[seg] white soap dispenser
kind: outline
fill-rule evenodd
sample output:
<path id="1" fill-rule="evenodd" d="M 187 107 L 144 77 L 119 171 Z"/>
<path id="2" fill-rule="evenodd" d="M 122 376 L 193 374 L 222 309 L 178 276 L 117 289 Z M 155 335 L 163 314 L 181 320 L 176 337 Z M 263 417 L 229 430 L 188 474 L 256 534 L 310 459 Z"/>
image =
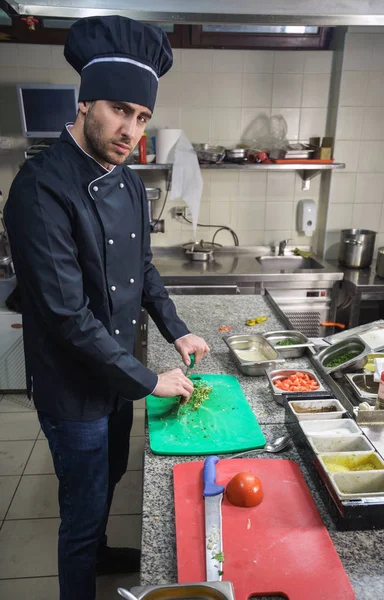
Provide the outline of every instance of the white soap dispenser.
<path id="1" fill-rule="evenodd" d="M 298 232 L 303 233 L 310 238 L 312 236 L 316 228 L 317 220 L 317 206 L 313 199 L 305 199 L 299 201 L 298 205 L 297 214 L 297 228 Z"/>

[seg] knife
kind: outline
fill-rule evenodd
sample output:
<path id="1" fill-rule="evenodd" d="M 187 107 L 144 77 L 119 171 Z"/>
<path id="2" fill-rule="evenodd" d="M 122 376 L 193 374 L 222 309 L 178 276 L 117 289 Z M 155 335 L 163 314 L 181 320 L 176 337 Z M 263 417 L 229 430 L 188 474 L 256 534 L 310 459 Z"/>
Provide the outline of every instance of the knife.
<path id="1" fill-rule="evenodd" d="M 222 537 L 222 521 L 221 506 L 224 490 L 223 486 L 216 484 L 216 464 L 220 459 L 216 456 L 210 456 L 205 459 L 203 471 L 203 475 L 204 487 L 203 494 L 205 501 L 205 525 L 206 581 L 222 581 L 223 562 L 216 557 L 223 552 Z"/>
<path id="2" fill-rule="evenodd" d="M 185 374 L 186 378 L 188 375 L 189 369 L 190 369 L 194 368 L 195 362 L 195 355 L 193 354 L 189 354 L 190 362 L 186 369 Z M 182 402 L 183 396 L 180 396 L 179 401 L 177 412 L 177 415 L 179 415 L 180 407 L 186 402 Z"/>

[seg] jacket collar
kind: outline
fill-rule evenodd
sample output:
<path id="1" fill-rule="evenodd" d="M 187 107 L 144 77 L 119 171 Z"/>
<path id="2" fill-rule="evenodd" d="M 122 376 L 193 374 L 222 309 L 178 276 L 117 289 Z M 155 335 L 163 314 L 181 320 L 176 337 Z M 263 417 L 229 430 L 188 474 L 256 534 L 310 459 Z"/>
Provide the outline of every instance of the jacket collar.
<path id="1" fill-rule="evenodd" d="M 81 148 L 70 132 L 70 129 L 73 124 L 68 122 L 64 128 L 58 141 L 62 144 L 66 154 L 69 158 L 72 164 L 78 167 L 81 171 L 85 172 L 90 176 L 92 180 L 108 174 L 116 173 L 123 168 L 123 165 L 115 166 L 110 171 L 103 166 Z"/>

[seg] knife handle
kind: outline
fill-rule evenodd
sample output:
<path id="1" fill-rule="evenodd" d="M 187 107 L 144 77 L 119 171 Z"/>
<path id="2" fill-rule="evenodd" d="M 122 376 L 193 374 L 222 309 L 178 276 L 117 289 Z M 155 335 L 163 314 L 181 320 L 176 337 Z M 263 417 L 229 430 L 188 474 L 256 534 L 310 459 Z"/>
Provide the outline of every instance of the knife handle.
<path id="1" fill-rule="evenodd" d="M 195 354 L 189 354 L 190 361 L 191 361 L 188 368 L 193 369 L 195 365 Z"/>
<path id="2" fill-rule="evenodd" d="M 204 464 L 203 473 L 203 479 L 204 485 L 203 496 L 215 496 L 224 492 L 224 487 L 220 485 L 216 484 L 216 464 L 220 459 L 216 456 L 208 456 L 205 460 Z"/>

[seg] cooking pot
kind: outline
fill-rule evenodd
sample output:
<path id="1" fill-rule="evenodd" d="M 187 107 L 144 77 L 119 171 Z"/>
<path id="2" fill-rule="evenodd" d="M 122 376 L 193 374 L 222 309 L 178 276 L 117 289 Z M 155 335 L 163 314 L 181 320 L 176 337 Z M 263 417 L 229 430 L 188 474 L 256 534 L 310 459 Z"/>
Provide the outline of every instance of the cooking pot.
<path id="1" fill-rule="evenodd" d="M 210 242 L 205 242 L 202 240 L 199 242 L 193 242 L 187 243 L 182 246 L 186 254 L 190 260 L 195 261 L 206 261 L 213 260 L 213 254 L 214 250 L 223 247 L 219 244 Z"/>
<path id="2" fill-rule="evenodd" d="M 384 278 L 384 247 L 380 247 L 378 250 L 376 266 L 376 272 L 379 277 Z"/>
<path id="3" fill-rule="evenodd" d="M 339 251 L 339 262 L 344 266 L 351 268 L 362 268 L 370 266 L 372 262 L 374 248 L 376 235 L 376 232 L 370 230 L 360 229 L 347 229 L 341 231 L 341 235 Z"/>

